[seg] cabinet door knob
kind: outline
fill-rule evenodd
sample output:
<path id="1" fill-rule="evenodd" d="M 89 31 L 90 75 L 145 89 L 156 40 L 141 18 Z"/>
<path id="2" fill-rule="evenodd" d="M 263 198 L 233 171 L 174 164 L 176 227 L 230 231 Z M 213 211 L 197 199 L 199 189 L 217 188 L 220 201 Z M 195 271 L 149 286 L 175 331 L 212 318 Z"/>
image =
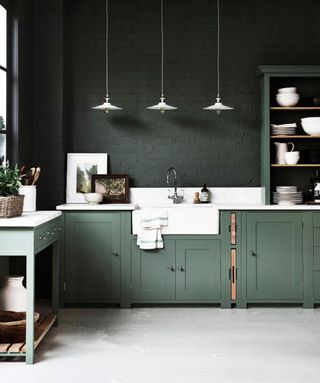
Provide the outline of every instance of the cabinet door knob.
<path id="1" fill-rule="evenodd" d="M 118 252 L 114 250 L 113 253 L 114 256 L 119 256 L 119 253 Z"/>
<path id="2" fill-rule="evenodd" d="M 178 269 L 179 271 L 183 272 L 184 270 L 184 268 L 180 265 L 179 264 Z"/>
<path id="3" fill-rule="evenodd" d="M 256 256 L 256 253 L 254 251 L 250 250 L 249 253 L 250 255 L 255 256 Z"/>
<path id="4" fill-rule="evenodd" d="M 175 268 L 173 266 L 169 266 L 168 269 L 171 271 L 175 271 Z"/>

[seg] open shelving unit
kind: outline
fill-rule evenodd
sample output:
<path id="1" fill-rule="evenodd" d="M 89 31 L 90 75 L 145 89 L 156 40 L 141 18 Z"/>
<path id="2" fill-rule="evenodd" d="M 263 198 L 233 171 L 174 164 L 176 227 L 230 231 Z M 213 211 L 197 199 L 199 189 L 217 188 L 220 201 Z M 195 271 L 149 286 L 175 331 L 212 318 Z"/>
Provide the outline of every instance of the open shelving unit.
<path id="1" fill-rule="evenodd" d="M 300 163 L 293 165 L 275 164 L 274 142 L 287 142 L 294 141 L 295 150 L 302 150 L 315 149 L 320 151 L 320 136 L 311 136 L 306 134 L 303 130 L 300 123 L 300 118 L 305 117 L 320 116 L 320 106 L 316 106 L 312 105 L 312 97 L 320 95 L 320 66 L 261 66 L 262 113 L 261 136 L 261 183 L 264 189 L 265 203 L 269 204 L 272 203 L 272 193 L 277 186 L 286 185 L 295 185 L 301 190 L 306 193 L 310 178 L 314 175 L 316 169 L 320 169 L 320 164 L 308 163 L 302 158 Z M 288 87 L 296 87 L 300 96 L 299 105 L 292 107 L 285 107 L 277 106 L 276 99 L 277 88 Z M 297 130 L 295 135 L 271 135 L 271 124 L 293 123 L 297 123 Z"/>

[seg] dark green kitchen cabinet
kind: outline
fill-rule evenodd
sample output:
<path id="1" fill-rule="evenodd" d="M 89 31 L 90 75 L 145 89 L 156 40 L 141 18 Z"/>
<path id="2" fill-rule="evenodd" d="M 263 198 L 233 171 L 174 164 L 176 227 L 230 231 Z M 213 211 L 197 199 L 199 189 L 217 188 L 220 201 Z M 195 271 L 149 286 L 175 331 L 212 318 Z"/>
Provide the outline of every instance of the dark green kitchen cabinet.
<path id="1" fill-rule="evenodd" d="M 246 248 L 247 276 L 246 274 L 247 286 L 246 297 L 248 302 L 262 302 L 266 301 L 273 302 L 281 301 L 296 302 L 301 302 L 303 297 L 303 245 L 302 214 L 294 212 L 250 212 L 246 214 L 247 226 L 247 244 Z"/>
<path id="2" fill-rule="evenodd" d="M 220 240 L 178 240 L 176 244 L 176 298 L 179 300 L 220 300 Z"/>
<path id="3" fill-rule="evenodd" d="M 164 242 L 165 244 L 164 249 L 152 250 L 142 250 L 137 247 L 135 238 L 131 243 L 131 302 L 136 303 L 142 302 L 149 303 L 181 303 L 185 302 L 194 303 L 205 302 L 220 303 L 220 282 L 221 268 L 220 264 L 221 254 L 221 239 L 197 239 L 197 236 L 185 236 L 180 240 L 178 236 L 174 238 L 165 238 Z"/>
<path id="4" fill-rule="evenodd" d="M 69 212 L 65 214 L 65 260 L 64 281 L 65 293 L 64 297 L 65 303 L 99 303 L 120 302 L 120 276 L 121 268 L 120 239 L 121 235 L 120 212 Z"/>
<path id="5" fill-rule="evenodd" d="M 142 299 L 153 300 L 171 300 L 175 298 L 175 240 L 166 240 L 164 249 L 150 250 L 142 250 L 135 244 L 137 240 L 132 240 L 132 253 L 131 257 L 132 271 L 131 277 L 132 279 L 132 287 L 131 292 L 132 300 L 138 300 Z"/>

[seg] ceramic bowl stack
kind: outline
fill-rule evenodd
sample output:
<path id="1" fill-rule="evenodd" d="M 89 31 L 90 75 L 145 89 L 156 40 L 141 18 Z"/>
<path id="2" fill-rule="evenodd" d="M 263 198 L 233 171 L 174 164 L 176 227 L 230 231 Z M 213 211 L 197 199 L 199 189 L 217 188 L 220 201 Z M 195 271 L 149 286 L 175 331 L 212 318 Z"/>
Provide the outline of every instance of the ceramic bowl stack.
<path id="1" fill-rule="evenodd" d="M 278 125 L 274 124 L 271 124 L 271 131 L 272 135 L 295 135 L 296 131 L 296 123 L 289 123 L 285 124 L 282 124 Z"/>
<path id="2" fill-rule="evenodd" d="M 276 188 L 276 192 L 273 192 L 273 201 L 275 204 L 282 205 L 291 205 L 302 204 L 303 202 L 303 193 L 300 191 L 298 191 L 296 186 L 277 186 Z"/>
<path id="3" fill-rule="evenodd" d="M 278 104 L 279 105 L 283 107 L 292 107 L 298 104 L 300 97 L 296 92 L 297 89 L 294 87 L 288 87 L 286 88 L 282 88 L 278 89 L 278 93 L 276 96 L 276 100 Z"/>

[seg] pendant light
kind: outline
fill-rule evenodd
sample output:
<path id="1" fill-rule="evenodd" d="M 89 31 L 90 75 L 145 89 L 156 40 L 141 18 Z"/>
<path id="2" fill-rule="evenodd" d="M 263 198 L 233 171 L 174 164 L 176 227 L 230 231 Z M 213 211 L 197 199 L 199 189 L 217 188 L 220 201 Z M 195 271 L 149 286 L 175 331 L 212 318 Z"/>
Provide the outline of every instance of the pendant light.
<path id="1" fill-rule="evenodd" d="M 217 0 L 217 67 L 216 65 L 217 71 L 217 94 L 216 101 L 214 104 L 204 108 L 205 110 L 209 110 L 216 111 L 217 115 L 221 113 L 221 111 L 233 110 L 235 108 L 222 104 L 220 96 L 220 5 L 219 0 Z"/>
<path id="2" fill-rule="evenodd" d="M 147 108 L 147 109 L 152 110 L 158 110 L 162 113 L 163 113 L 168 110 L 174 110 L 178 108 L 167 104 L 166 105 L 164 94 L 164 40 L 163 19 L 163 0 L 161 0 L 161 94 L 160 101 L 158 104 L 148 107 Z"/>
<path id="3" fill-rule="evenodd" d="M 107 115 L 110 111 L 121 110 L 122 108 L 116 106 L 111 104 L 110 102 L 109 93 L 109 62 L 108 53 L 109 33 L 109 0 L 106 0 L 106 96 L 105 101 L 103 104 L 93 107 L 92 108 L 92 109 L 101 110 L 105 112 Z"/>

